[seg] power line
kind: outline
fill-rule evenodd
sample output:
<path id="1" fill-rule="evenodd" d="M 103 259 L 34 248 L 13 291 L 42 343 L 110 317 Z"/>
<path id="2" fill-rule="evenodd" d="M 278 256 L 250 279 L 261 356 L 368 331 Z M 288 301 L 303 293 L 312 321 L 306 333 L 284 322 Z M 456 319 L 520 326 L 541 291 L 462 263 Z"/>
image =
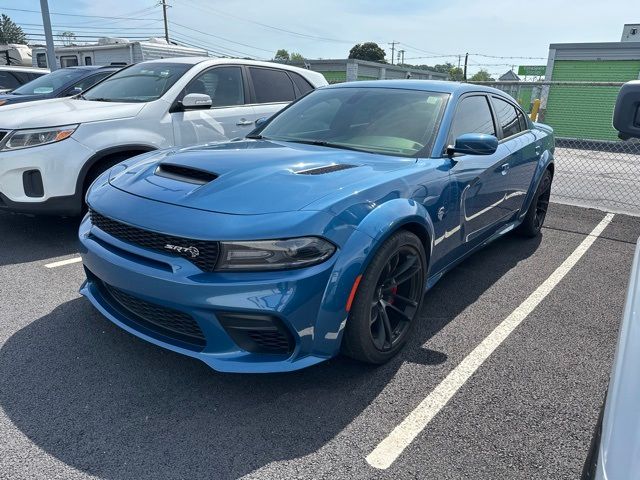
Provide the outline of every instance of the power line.
<path id="1" fill-rule="evenodd" d="M 75 17 L 86 18 L 113 19 L 111 20 L 134 20 L 147 21 L 152 19 L 146 18 L 133 18 L 113 16 L 82 15 L 80 14 L 58 13 L 50 12 L 49 11 L 50 15 Z M 24 9 L 18 9 L 14 8 L 2 7 L 3 10 L 25 12 L 32 13 L 36 13 L 40 14 L 40 11 Z M 153 19 L 154 20 L 163 20 L 161 19 Z"/>
<path id="2" fill-rule="evenodd" d="M 231 43 L 243 46 L 257 50 L 259 50 L 271 53 L 274 50 L 268 50 L 263 48 L 250 45 L 244 43 L 238 42 L 216 35 L 189 27 L 185 25 L 172 21 L 171 24 L 172 24 L 203 35 L 215 38 Z"/>
<path id="3" fill-rule="evenodd" d="M 340 43 L 347 43 L 351 44 L 358 43 L 350 40 L 340 39 L 307 34 L 294 31 L 275 26 L 252 20 L 223 11 L 207 6 L 206 8 L 189 1 L 190 7 L 197 8 L 204 11 L 212 12 L 227 16 L 238 20 L 257 25 L 277 31 L 300 37 L 318 40 L 328 41 Z M 184 4 L 183 0 L 174 0 L 176 1 Z"/>

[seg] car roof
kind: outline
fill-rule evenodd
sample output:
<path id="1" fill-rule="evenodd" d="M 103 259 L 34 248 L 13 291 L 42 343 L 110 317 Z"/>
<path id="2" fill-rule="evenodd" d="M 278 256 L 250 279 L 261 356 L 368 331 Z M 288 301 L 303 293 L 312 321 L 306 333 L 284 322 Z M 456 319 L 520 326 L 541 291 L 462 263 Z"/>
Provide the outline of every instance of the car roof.
<path id="1" fill-rule="evenodd" d="M 0 65 L 0 70 L 5 71 L 29 72 L 34 73 L 49 73 L 49 69 L 30 67 L 20 66 L 16 66 Z"/>
<path id="2" fill-rule="evenodd" d="M 298 67 L 276 62 L 270 62 L 246 59 L 238 58 L 219 58 L 194 56 L 192 57 L 173 57 L 161 59 L 148 60 L 140 63 L 180 63 L 196 65 L 205 62 L 211 65 L 223 65 L 227 64 L 232 65 L 236 64 L 272 67 L 295 71 L 309 71 Z"/>
<path id="3" fill-rule="evenodd" d="M 377 80 L 350 82 L 335 84 L 323 88 L 354 88 L 358 87 L 371 88 L 382 88 L 429 91 L 434 92 L 454 94 L 460 95 L 469 92 L 484 92 L 505 95 L 501 90 L 491 87 L 481 85 L 439 80 L 406 80 L 400 79 L 398 80 Z"/>
<path id="4" fill-rule="evenodd" d="M 84 70 L 89 71 L 109 69 L 116 70 L 123 68 L 123 66 L 119 66 L 107 65 L 103 66 L 99 65 L 83 65 L 81 66 L 75 66 L 65 67 L 62 69 L 67 69 Z"/>

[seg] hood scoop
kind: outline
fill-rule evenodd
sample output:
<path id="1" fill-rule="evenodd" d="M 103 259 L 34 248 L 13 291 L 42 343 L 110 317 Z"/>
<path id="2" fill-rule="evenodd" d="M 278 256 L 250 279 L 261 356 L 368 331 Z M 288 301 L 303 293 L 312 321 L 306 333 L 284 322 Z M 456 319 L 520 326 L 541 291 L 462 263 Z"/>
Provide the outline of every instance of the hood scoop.
<path id="1" fill-rule="evenodd" d="M 214 180 L 219 177 L 214 173 L 192 167 L 188 167 L 167 163 L 160 163 L 153 174 L 175 180 L 198 185 L 204 185 Z"/>
<path id="2" fill-rule="evenodd" d="M 357 167 L 357 165 L 347 164 L 331 164 L 333 165 L 328 165 L 300 171 L 295 172 L 296 174 L 301 175 L 321 175 L 348 169 Z"/>

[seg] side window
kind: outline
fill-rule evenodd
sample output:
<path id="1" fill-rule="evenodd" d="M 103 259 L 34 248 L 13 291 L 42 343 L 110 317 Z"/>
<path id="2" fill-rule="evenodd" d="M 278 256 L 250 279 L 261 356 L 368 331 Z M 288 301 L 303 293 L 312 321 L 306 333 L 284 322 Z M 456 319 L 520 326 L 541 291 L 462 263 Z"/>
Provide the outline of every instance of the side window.
<path id="1" fill-rule="evenodd" d="M 37 65 L 39 68 L 47 68 L 47 64 L 46 53 L 37 53 L 36 55 L 36 59 Z"/>
<path id="2" fill-rule="evenodd" d="M 252 78 L 257 103 L 288 102 L 295 99 L 295 93 L 293 84 L 286 72 L 279 70 L 264 68 L 248 67 Z"/>
<path id="3" fill-rule="evenodd" d="M 294 72 L 289 72 L 289 74 L 293 80 L 301 94 L 304 95 L 313 90 L 314 88 L 310 83 L 299 74 Z"/>
<path id="4" fill-rule="evenodd" d="M 493 97 L 493 102 L 496 112 L 498 120 L 502 128 L 503 134 L 503 138 L 507 138 L 516 134 L 522 131 L 519 118 L 518 117 L 518 110 L 511 104 L 497 97 Z"/>
<path id="5" fill-rule="evenodd" d="M 245 104 L 244 94 L 244 90 L 241 67 L 231 66 L 213 68 L 202 73 L 189 83 L 185 90 L 185 94 L 194 93 L 208 94 L 212 100 L 212 107 L 219 107 L 241 105 Z"/>
<path id="6" fill-rule="evenodd" d="M 524 131 L 529 129 L 528 121 L 520 110 L 517 111 L 520 123 L 521 131 Z"/>
<path id="7" fill-rule="evenodd" d="M 61 68 L 69 67 L 73 66 L 77 66 L 79 65 L 77 56 L 73 55 L 70 55 L 66 56 L 60 56 L 60 60 Z"/>
<path id="8" fill-rule="evenodd" d="M 453 144 L 456 138 L 462 134 L 471 133 L 480 133 L 492 135 L 496 136 L 496 131 L 488 100 L 485 96 L 480 95 L 463 98 L 457 108 L 450 132 L 448 142 L 449 144 Z"/>
<path id="9" fill-rule="evenodd" d="M 9 72 L 4 71 L 0 71 L 0 88 L 5 89 L 14 89 L 20 86 L 20 84 L 16 78 Z"/>

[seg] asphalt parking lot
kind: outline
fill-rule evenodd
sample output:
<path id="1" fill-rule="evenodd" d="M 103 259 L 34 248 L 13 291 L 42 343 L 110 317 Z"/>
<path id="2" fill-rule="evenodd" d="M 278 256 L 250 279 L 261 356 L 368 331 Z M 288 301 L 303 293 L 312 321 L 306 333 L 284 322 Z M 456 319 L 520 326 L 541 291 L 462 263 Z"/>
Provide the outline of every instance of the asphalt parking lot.
<path id="1" fill-rule="evenodd" d="M 274 375 L 235 375 L 215 373 L 199 362 L 155 347 L 131 336 L 101 317 L 77 292 L 84 276 L 79 262 L 46 268 L 50 264 L 75 258 L 77 220 L 0 215 L 0 478 L 23 479 L 160 479 L 302 478 L 575 479 L 579 476 L 607 384 L 635 243 L 640 233 L 640 218 L 617 214 L 578 261 L 492 353 L 386 470 L 374 469 L 365 458 L 497 327 L 561 266 L 605 217 L 602 211 L 552 204 L 542 237 L 528 241 L 508 235 L 461 264 L 428 293 L 421 322 L 407 348 L 389 364 L 375 368 L 340 357 L 301 372 Z"/>

